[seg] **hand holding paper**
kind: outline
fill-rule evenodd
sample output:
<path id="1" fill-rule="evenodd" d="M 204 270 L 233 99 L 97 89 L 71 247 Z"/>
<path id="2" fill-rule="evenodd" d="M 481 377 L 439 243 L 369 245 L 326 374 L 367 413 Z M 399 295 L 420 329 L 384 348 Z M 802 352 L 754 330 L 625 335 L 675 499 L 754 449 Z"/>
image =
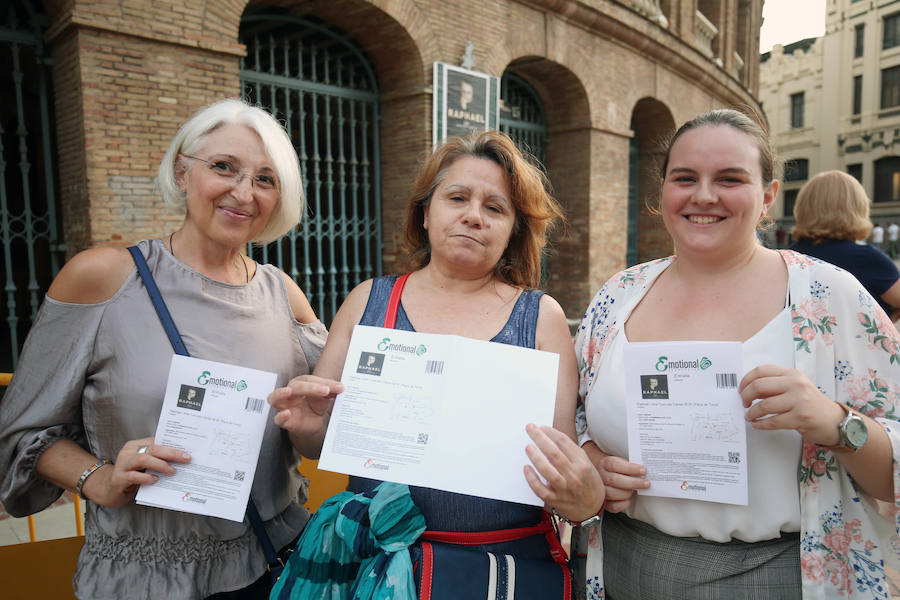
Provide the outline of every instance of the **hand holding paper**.
<path id="1" fill-rule="evenodd" d="M 829 446 L 839 444 L 840 438 L 836 424 L 843 420 L 845 413 L 836 403 L 824 395 L 802 371 L 774 365 L 762 365 L 749 371 L 741 382 L 739 389 L 746 412 L 745 417 L 754 428 L 762 430 L 789 429 L 796 430 L 806 439 L 820 445 Z"/>
<path id="2" fill-rule="evenodd" d="M 748 505 L 746 434 L 743 405 L 737 388 L 742 358 L 740 342 L 690 342 L 630 342 L 625 351 L 629 459 L 646 467 L 651 486 L 637 491 L 643 495 L 681 498 Z"/>
<path id="3" fill-rule="evenodd" d="M 592 440 L 582 447 L 591 458 L 592 462 L 596 467 L 605 485 L 606 497 L 606 503 L 605 510 L 612 513 L 625 512 L 629 507 L 636 490 L 647 489 L 651 483 L 646 479 L 646 468 L 642 465 L 630 462 L 624 458 L 603 453 Z"/>
<path id="4" fill-rule="evenodd" d="M 332 410 L 335 397 L 344 390 L 343 384 L 336 381 L 311 375 L 304 375 L 293 379 L 285 387 L 276 389 L 268 396 L 268 402 L 278 411 L 274 418 L 275 424 L 289 432 L 294 446 L 307 458 L 317 458 L 321 450 L 321 444 Z"/>
<path id="5" fill-rule="evenodd" d="M 99 470 L 85 481 L 82 491 L 83 497 L 101 506 L 118 507 L 128 504 L 133 501 L 140 485 L 155 483 L 159 478 L 150 471 L 170 475 L 175 475 L 175 468 L 168 463 L 187 463 L 191 458 L 189 454 L 177 449 L 154 444 L 154 438 L 148 437 L 125 443 L 110 466 Z M 144 452 L 139 452 L 140 448 L 145 448 Z"/>
<path id="6" fill-rule="evenodd" d="M 342 376 L 346 390 L 336 399 L 318 468 L 365 477 L 541 506 L 542 504 L 523 477 L 528 439 L 524 428 L 529 422 L 550 425 L 553 419 L 559 359 L 557 354 L 450 335 L 437 335 L 356 325 L 348 350 Z"/>
<path id="7" fill-rule="evenodd" d="M 173 475 L 168 468 L 157 472 L 159 476 L 155 483 L 142 485 L 135 498 L 135 503 L 241 521 L 244 517 L 269 411 L 264 399 L 274 387 L 277 376 L 273 373 L 178 355 L 174 355 L 172 360 L 165 396 L 155 437 L 159 443 L 192 454 L 192 460 L 176 467 Z M 146 450 L 139 461 L 148 461 Z M 134 464 L 134 457 L 128 457 L 128 464 Z"/>
<path id="8" fill-rule="evenodd" d="M 602 506 L 605 498 L 604 483 L 585 453 L 566 434 L 547 426 L 539 427 L 530 423 L 525 429 L 535 444 L 527 446 L 526 452 L 533 465 L 525 465 L 524 471 L 527 482 L 536 495 L 543 500 L 546 508 L 555 509 L 561 515 L 571 521 L 581 522 L 597 514 Z"/>

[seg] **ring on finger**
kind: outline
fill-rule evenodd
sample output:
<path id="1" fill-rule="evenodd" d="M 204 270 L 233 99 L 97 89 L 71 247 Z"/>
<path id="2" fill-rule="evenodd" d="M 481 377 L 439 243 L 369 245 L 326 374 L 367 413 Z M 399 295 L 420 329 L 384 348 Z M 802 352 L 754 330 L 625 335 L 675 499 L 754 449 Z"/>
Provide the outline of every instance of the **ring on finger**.
<path id="1" fill-rule="evenodd" d="M 149 446 L 150 445 L 142 445 L 137 449 L 136 453 L 139 454 L 143 454 L 147 453 Z"/>

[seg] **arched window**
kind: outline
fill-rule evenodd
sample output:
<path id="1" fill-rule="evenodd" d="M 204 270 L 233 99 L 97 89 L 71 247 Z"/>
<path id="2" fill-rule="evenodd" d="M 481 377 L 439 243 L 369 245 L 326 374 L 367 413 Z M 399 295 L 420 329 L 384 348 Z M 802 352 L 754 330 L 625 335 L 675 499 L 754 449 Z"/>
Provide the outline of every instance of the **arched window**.
<path id="1" fill-rule="evenodd" d="M 542 103 L 537 93 L 528 82 L 513 73 L 505 72 L 501 80 L 501 105 L 500 130 L 509 135 L 516 143 L 520 149 L 534 155 L 544 166 L 546 158 L 546 149 L 548 138 L 546 120 Z"/>
<path id="2" fill-rule="evenodd" d="M 356 43 L 333 26 L 306 18 L 280 14 L 247 12 L 242 21 L 239 40 L 247 46 L 247 56 L 242 59 L 240 72 L 244 97 L 263 106 L 286 124 L 299 158 L 308 210 L 299 228 L 265 248 L 250 249 L 256 259 L 278 265 L 300 284 L 320 318 L 329 324 L 347 293 L 358 283 L 381 273 L 381 200 L 378 86 L 370 60 Z"/>

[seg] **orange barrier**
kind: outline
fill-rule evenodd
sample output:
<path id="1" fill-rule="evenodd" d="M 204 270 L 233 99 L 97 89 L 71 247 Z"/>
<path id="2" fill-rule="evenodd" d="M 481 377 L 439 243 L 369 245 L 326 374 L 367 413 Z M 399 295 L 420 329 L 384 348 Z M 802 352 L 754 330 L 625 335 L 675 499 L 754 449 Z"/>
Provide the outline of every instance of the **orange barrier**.
<path id="1" fill-rule="evenodd" d="M 73 599 L 72 578 L 76 567 L 77 557 L 84 542 L 80 499 L 76 494 L 75 498 L 76 526 L 79 536 L 37 542 L 33 516 L 27 518 L 30 542 L 4 546 L 0 546 L 0 578 L 3 582 L 3 597 L 12 600 L 23 600 L 37 598 Z M 0 373 L 0 387 L 8 386 L 12 377 L 12 373 Z"/>
<path id="2" fill-rule="evenodd" d="M 77 557 L 84 542 L 84 537 L 70 537 L 60 539 L 4 546 L 0 546 L 0 576 L 3 582 L 3 598 L 7 600 L 58 599 L 74 599 L 72 580 L 76 567 Z"/>
<path id="3" fill-rule="evenodd" d="M 324 501 L 333 495 L 346 489 L 349 476 L 317 469 L 317 460 L 304 458 L 298 469 L 310 482 L 308 500 L 305 506 L 312 512 L 318 509 Z"/>

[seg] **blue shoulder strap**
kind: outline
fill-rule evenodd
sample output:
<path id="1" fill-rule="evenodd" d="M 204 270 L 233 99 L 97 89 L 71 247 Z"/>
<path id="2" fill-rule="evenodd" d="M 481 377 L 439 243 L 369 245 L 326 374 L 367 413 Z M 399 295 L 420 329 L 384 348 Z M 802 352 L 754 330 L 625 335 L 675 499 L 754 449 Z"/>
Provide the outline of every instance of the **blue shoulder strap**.
<path id="1" fill-rule="evenodd" d="M 175 352 L 180 355 L 185 356 L 189 355 L 162 296 L 149 269 L 145 259 L 137 245 L 128 247 L 151 300 Z M 283 563 L 276 553 L 273 545 L 265 529 L 261 518 L 251 496 L 248 500 L 246 514 L 262 546 L 267 563 L 267 567 L 274 582 L 278 580 L 283 569 Z"/>
<path id="2" fill-rule="evenodd" d="M 190 356 L 186 349 L 169 311 L 154 280 L 143 255 L 137 245 L 127 248 L 131 254 L 156 311 L 176 354 L 184 356 Z"/>

